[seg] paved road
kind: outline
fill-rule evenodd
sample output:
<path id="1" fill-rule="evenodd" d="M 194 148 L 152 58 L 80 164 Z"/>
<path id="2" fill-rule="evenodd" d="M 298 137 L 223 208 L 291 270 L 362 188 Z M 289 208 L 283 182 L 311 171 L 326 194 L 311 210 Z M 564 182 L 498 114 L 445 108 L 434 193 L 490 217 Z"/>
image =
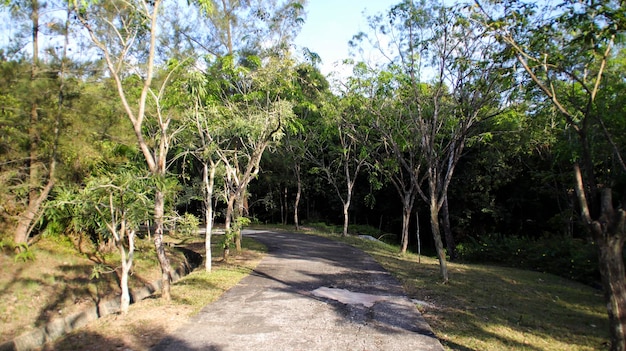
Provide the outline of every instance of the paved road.
<path id="1" fill-rule="evenodd" d="M 174 334 L 162 340 L 153 350 L 210 350 L 215 351 L 238 350 L 272 351 L 281 350 L 386 350 L 424 350 L 443 351 L 442 347 L 416 308 L 405 295 L 400 284 L 369 256 L 356 248 L 312 235 L 263 232 L 246 232 L 245 234 L 267 245 L 268 253 L 253 273 L 227 292 L 217 301 L 207 306 Z"/>

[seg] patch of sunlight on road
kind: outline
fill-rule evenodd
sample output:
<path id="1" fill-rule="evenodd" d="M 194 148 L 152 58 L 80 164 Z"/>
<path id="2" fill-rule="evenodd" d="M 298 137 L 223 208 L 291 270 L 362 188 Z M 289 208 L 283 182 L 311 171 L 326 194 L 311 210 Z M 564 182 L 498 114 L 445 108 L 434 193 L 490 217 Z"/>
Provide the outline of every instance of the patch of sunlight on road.
<path id="1" fill-rule="evenodd" d="M 346 304 L 361 304 L 368 308 L 373 306 L 376 302 L 383 301 L 387 300 L 389 296 L 375 295 L 362 293 L 352 292 L 348 290 L 344 289 L 331 288 L 325 287 L 320 287 L 320 288 L 313 290 L 312 294 L 316 296 L 331 299 Z"/>

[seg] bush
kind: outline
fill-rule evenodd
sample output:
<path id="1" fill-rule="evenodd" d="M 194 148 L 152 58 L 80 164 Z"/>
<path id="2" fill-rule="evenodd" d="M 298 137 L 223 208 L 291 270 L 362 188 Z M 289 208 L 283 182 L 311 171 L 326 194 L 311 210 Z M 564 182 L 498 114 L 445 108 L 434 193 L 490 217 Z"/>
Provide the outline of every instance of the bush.
<path id="1" fill-rule="evenodd" d="M 544 237 L 537 239 L 513 236 L 489 235 L 477 239 L 472 239 L 457 246 L 457 250 L 460 259 L 469 262 L 492 263 L 549 273 L 584 283 L 593 286 L 598 286 L 600 279 L 597 262 L 596 247 L 582 240 L 565 237 Z"/>

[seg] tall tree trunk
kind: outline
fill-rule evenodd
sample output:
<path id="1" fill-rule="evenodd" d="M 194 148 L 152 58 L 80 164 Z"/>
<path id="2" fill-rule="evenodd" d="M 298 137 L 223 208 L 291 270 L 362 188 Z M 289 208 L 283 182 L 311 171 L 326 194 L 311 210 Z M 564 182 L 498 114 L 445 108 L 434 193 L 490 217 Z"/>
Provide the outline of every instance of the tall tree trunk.
<path id="1" fill-rule="evenodd" d="M 213 221 L 213 194 L 216 166 L 212 164 L 210 169 L 206 162 L 203 165 L 203 180 L 205 187 L 205 197 L 204 201 L 205 217 L 205 247 L 206 255 L 205 270 L 210 273 L 212 269 L 212 257 L 211 244 Z"/>
<path id="2" fill-rule="evenodd" d="M 409 231 L 410 217 L 412 210 L 412 206 L 409 200 L 405 199 L 403 202 L 402 228 L 401 241 L 401 253 L 404 254 L 406 253 L 408 247 L 409 237 Z"/>
<path id="3" fill-rule="evenodd" d="M 28 161 L 29 171 L 29 208 L 38 198 L 37 190 L 39 183 L 39 170 L 40 166 L 37 154 L 40 140 L 40 136 L 38 126 L 39 120 L 37 96 L 35 95 L 31 104 L 29 127 L 29 157 Z M 32 36 L 32 46 L 33 54 L 31 66 L 30 79 L 34 90 L 34 82 L 36 81 L 38 72 L 38 44 L 39 22 L 39 0 L 32 0 L 31 4 Z"/>
<path id="4" fill-rule="evenodd" d="M 285 184 L 283 195 L 283 199 L 282 203 L 284 204 L 284 209 L 285 213 L 282 223 L 284 225 L 288 224 L 287 223 L 288 209 L 288 189 L 286 185 Z"/>
<path id="5" fill-rule="evenodd" d="M 432 232 L 435 245 L 436 249 L 436 253 L 439 260 L 440 266 L 440 272 L 444 283 L 447 283 L 449 279 L 446 260 L 446 256 L 441 236 L 439 222 L 439 208 L 437 205 L 437 200 L 436 196 L 433 191 L 430 198 L 430 219 Z"/>
<path id="6" fill-rule="evenodd" d="M 343 227 L 342 236 L 346 237 L 348 233 L 349 219 L 349 214 L 350 200 L 347 201 L 343 203 L 343 214 L 344 220 Z"/>
<path id="7" fill-rule="evenodd" d="M 596 221 L 593 229 L 598 249 L 599 257 L 599 267 L 601 274 L 610 325 L 610 329 L 611 351 L 622 351 L 626 350 L 626 277 L 624 264 L 623 251 L 625 235 L 624 230 L 624 212 L 620 210 L 621 214 L 615 217 L 621 217 L 621 219 L 613 218 L 612 223 L 606 223 L 604 228 Z M 603 229 L 607 229 L 606 233 Z M 615 228 L 621 226 L 621 228 Z"/>
<path id="8" fill-rule="evenodd" d="M 237 252 L 241 252 L 242 248 L 241 225 L 240 219 L 244 212 L 244 198 L 245 194 L 241 190 L 236 198 L 236 206 L 233 213 L 234 214 L 233 219 L 237 222 L 235 226 L 234 237 L 235 247 Z"/>
<path id="9" fill-rule="evenodd" d="M 230 253 L 230 246 L 232 238 L 232 222 L 236 196 L 234 193 L 230 193 L 228 196 L 226 212 L 225 217 L 225 236 L 223 248 L 223 259 L 227 260 Z"/>
<path id="10" fill-rule="evenodd" d="M 302 188 L 300 172 L 300 165 L 297 163 L 294 167 L 294 172 L 296 176 L 297 186 L 296 195 L 294 203 L 294 222 L 296 231 L 300 230 L 299 225 L 298 209 L 302 191 Z"/>
<path id="11" fill-rule="evenodd" d="M 38 127 L 39 119 L 37 97 L 35 93 L 32 97 L 29 118 L 29 156 L 26 162 L 26 166 L 28 170 L 28 197 L 26 209 L 19 217 L 16 229 L 14 233 L 14 242 L 18 244 L 27 243 L 31 225 L 43 201 L 38 190 L 40 183 L 40 176 L 39 171 L 41 167 L 38 152 L 40 140 L 40 136 Z M 34 90 L 34 84 L 37 78 L 38 70 L 38 44 L 39 22 L 39 0 L 33 0 L 30 5 L 31 7 L 31 21 L 32 51 L 33 49 L 30 76 L 30 81 Z"/>
<path id="12" fill-rule="evenodd" d="M 280 223 L 284 225 L 286 222 L 286 198 L 285 200 L 282 194 L 281 195 L 280 186 L 278 189 L 279 196 L 280 210 Z"/>
<path id="13" fill-rule="evenodd" d="M 600 217 L 596 220 L 592 219 L 588 200 L 586 196 L 582 173 L 578 164 L 574 164 L 574 169 L 576 193 L 581 210 L 581 215 L 596 242 L 598 251 L 598 261 L 609 320 L 611 347 L 611 351 L 626 351 L 626 274 L 624 264 L 623 250 L 626 239 L 626 212 L 621 208 L 616 210 L 613 205 L 611 188 L 602 189 L 600 200 Z"/>
<path id="14" fill-rule="evenodd" d="M 120 280 L 121 293 L 120 308 L 122 314 L 127 314 L 129 307 L 130 303 L 129 278 L 129 274 L 132 267 L 133 262 L 134 250 L 134 242 L 135 232 L 131 230 L 128 234 L 129 249 L 127 254 L 124 245 L 123 238 L 116 239 L 119 252 L 120 252 L 122 268 L 122 272 Z"/>
<path id="15" fill-rule="evenodd" d="M 442 223 L 445 237 L 446 241 L 446 247 L 451 261 L 456 261 L 456 250 L 455 246 L 456 246 L 454 237 L 451 230 L 450 215 L 449 217 L 448 199 L 447 194 L 445 194 L 444 200 L 442 208 Z"/>
<path id="16" fill-rule="evenodd" d="M 420 230 L 419 215 L 419 211 L 416 210 L 415 215 L 416 213 L 416 233 L 417 245 L 418 259 L 418 263 L 421 263 L 421 235 Z"/>
<path id="17" fill-rule="evenodd" d="M 155 211 L 154 216 L 155 224 L 154 243 L 157 256 L 161 267 L 162 277 L 161 279 L 162 283 L 162 297 L 167 301 L 171 300 L 170 288 L 171 282 L 171 267 L 165 251 L 163 239 L 164 235 L 164 195 L 161 190 L 157 190 L 155 194 Z"/>

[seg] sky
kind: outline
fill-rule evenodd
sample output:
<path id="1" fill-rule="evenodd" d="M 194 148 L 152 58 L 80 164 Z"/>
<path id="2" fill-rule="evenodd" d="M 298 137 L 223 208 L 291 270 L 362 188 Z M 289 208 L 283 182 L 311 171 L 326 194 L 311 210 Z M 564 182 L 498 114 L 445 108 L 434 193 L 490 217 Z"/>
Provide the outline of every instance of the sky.
<path id="1" fill-rule="evenodd" d="M 306 7 L 307 15 L 305 23 L 295 42 L 298 51 L 305 47 L 321 56 L 322 62 L 320 69 L 324 75 L 340 69 L 336 64 L 349 57 L 349 49 L 348 42 L 355 34 L 368 29 L 366 15 L 374 15 L 387 10 L 393 5 L 397 4 L 401 0 L 308 0 Z"/>

